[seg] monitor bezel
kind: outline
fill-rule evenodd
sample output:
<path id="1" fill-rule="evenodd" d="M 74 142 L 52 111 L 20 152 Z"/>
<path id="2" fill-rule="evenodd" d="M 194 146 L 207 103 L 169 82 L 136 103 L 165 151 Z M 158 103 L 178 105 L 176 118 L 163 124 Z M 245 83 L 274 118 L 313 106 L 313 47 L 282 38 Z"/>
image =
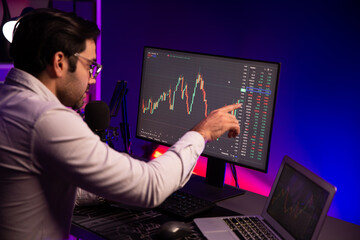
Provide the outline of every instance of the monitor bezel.
<path id="1" fill-rule="evenodd" d="M 275 191 L 275 187 L 279 180 L 285 166 L 286 164 L 292 168 L 296 171 L 301 175 L 308 179 L 315 184 L 323 189 L 328 192 L 328 196 L 325 203 L 322 211 L 319 217 L 319 219 L 315 228 L 311 239 L 316 240 L 320 233 L 321 229 L 323 225 L 329 209 L 337 189 L 335 186 L 325 180 L 302 165 L 286 155 L 283 160 L 276 177 L 272 188 L 268 198 L 266 202 L 261 215 L 270 226 L 275 226 L 279 234 L 286 239 L 296 239 L 291 235 L 290 235 L 288 231 L 279 224 L 278 221 L 273 218 L 267 211 Z"/>
<path id="2" fill-rule="evenodd" d="M 206 153 L 202 153 L 201 155 L 208 158 L 217 159 L 220 161 L 249 169 L 255 170 L 260 172 L 267 173 L 268 169 L 270 154 L 271 143 L 273 130 L 273 124 L 274 120 L 277 96 L 278 87 L 279 83 L 280 71 L 281 63 L 279 62 L 270 61 L 253 59 L 228 56 L 213 54 L 191 51 L 174 49 L 158 47 L 150 46 L 144 46 L 143 50 L 142 61 L 141 77 L 139 94 L 138 105 L 137 117 L 136 132 L 136 138 L 144 140 L 165 146 L 169 147 L 173 144 L 170 144 L 143 137 L 138 134 L 139 130 L 139 126 L 141 107 L 141 94 L 144 76 L 144 63 L 146 59 L 146 54 L 149 49 L 154 49 L 164 51 L 169 51 L 188 54 L 195 54 L 205 56 L 217 57 L 227 59 L 239 60 L 244 61 L 250 61 L 259 63 L 272 64 L 277 66 L 277 73 L 275 81 L 274 92 L 274 101 L 270 123 L 268 146 L 266 159 L 266 163 L 264 168 L 260 168 L 249 166 L 245 164 L 221 158 L 217 156 L 215 157 Z"/>

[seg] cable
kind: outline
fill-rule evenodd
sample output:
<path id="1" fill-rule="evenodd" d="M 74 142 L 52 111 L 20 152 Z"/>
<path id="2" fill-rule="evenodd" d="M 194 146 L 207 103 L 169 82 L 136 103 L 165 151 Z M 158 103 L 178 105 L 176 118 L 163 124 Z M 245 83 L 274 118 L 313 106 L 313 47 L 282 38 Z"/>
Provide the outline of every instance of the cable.
<path id="1" fill-rule="evenodd" d="M 235 186 L 239 188 L 238 180 L 237 177 L 237 173 L 236 168 L 234 164 L 230 164 L 230 168 L 232 173 L 233 178 L 235 182 Z"/>

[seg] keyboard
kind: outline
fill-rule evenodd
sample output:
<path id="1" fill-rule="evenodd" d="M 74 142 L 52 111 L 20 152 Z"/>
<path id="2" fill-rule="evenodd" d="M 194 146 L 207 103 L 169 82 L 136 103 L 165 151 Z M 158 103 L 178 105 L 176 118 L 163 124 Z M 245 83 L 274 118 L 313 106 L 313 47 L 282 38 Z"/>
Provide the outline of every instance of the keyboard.
<path id="1" fill-rule="evenodd" d="M 261 221 L 261 220 L 256 217 L 231 217 L 223 219 L 233 232 L 238 236 L 240 240 L 246 240 L 251 239 L 251 240 L 255 239 L 261 240 L 265 239 L 274 240 L 278 239 Z"/>
<path id="2" fill-rule="evenodd" d="M 164 213 L 168 214 L 185 219 L 194 217 L 196 215 L 206 211 L 214 207 L 215 207 L 215 203 L 200 198 L 185 192 L 178 190 L 168 197 L 158 208 L 158 210 Z"/>

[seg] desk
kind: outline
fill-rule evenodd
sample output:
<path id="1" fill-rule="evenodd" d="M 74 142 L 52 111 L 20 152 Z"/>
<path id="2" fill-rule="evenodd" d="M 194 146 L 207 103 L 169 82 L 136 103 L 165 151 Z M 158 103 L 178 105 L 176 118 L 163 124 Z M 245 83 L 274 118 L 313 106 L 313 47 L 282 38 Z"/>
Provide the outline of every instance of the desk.
<path id="1" fill-rule="evenodd" d="M 134 231 L 135 236 L 139 236 L 138 230 L 145 230 L 144 239 L 152 239 L 149 236 L 157 230 L 161 224 L 167 221 L 176 220 L 169 216 L 164 215 L 152 210 L 132 210 L 112 207 L 104 206 L 92 206 L 87 211 L 92 212 L 99 211 L 103 212 L 94 214 L 90 221 L 85 220 L 81 222 L 82 216 L 75 215 L 71 231 L 72 235 L 85 240 L 90 239 L 105 239 L 96 233 L 99 228 L 105 227 L 120 236 L 113 239 L 130 239 L 131 231 Z M 260 215 L 266 200 L 265 196 L 246 191 L 245 194 L 223 200 L 217 203 L 217 207 L 209 212 L 202 215 L 199 217 L 218 216 L 226 216 L 235 215 L 238 213 L 245 215 L 254 214 Z M 325 221 L 324 225 L 320 234 L 319 240 L 355 240 L 360 239 L 360 226 L 328 216 Z M 194 229 L 194 239 L 205 239 L 199 234 L 198 236 L 196 226 L 190 221 Z M 136 226 L 135 229 L 129 229 L 128 226 Z M 103 218 L 105 210 L 107 217 Z M 119 234 L 120 231 L 125 232 L 125 234 Z M 116 220 L 112 221 L 117 215 Z M 75 219 L 80 220 L 80 221 L 75 221 Z M 188 183 L 191 185 L 191 181 Z"/>

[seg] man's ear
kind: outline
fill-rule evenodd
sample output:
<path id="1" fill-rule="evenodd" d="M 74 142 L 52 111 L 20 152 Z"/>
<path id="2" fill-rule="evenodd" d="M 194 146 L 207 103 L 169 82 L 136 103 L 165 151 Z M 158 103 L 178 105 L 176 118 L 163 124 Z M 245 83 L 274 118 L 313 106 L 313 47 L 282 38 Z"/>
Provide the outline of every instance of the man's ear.
<path id="1" fill-rule="evenodd" d="M 56 76 L 57 77 L 61 77 L 67 70 L 67 62 L 65 58 L 65 56 L 63 52 L 59 51 L 54 54 L 52 64 L 54 73 Z"/>

